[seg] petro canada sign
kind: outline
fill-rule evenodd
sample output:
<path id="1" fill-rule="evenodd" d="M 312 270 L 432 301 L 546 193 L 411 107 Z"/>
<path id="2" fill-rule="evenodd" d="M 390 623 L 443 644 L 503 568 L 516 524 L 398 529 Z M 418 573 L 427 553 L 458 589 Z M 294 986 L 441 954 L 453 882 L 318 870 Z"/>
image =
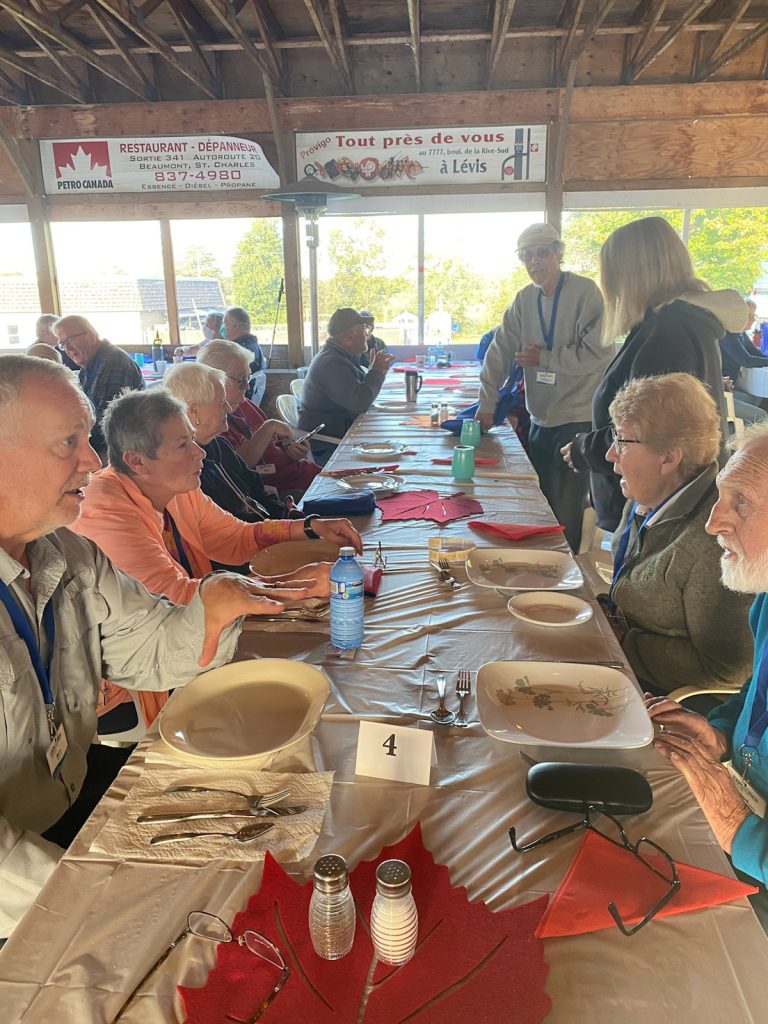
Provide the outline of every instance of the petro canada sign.
<path id="1" fill-rule="evenodd" d="M 249 140 L 222 136 L 121 138 L 66 140 L 44 140 L 40 142 L 41 163 L 46 194 L 51 195 L 205 191 L 273 188 L 279 185 L 279 178 L 258 144 Z"/>

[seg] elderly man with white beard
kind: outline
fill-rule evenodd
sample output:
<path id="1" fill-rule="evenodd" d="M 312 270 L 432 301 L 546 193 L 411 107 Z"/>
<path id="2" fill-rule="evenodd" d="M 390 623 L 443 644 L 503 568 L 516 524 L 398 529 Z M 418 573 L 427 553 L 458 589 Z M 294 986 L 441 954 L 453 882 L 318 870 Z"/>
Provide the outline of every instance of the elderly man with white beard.
<path id="1" fill-rule="evenodd" d="M 760 892 L 752 901 L 764 927 L 768 932 L 768 822 L 765 817 L 768 794 L 768 424 L 760 423 L 746 432 L 741 443 L 717 478 L 719 496 L 705 527 L 722 546 L 721 568 L 723 585 L 732 590 L 757 595 L 750 611 L 750 625 L 755 639 L 753 673 L 738 693 L 705 718 L 666 698 L 646 698 L 654 724 L 656 749 L 683 772 L 717 839 L 738 872 L 760 883 Z"/>

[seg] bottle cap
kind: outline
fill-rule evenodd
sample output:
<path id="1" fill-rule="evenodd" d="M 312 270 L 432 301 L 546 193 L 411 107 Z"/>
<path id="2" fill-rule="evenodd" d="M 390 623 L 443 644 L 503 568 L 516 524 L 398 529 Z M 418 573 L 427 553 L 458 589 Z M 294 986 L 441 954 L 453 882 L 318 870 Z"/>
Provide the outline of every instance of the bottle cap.
<path id="1" fill-rule="evenodd" d="M 411 889 L 411 871 L 408 865 L 400 860 L 393 859 L 382 862 L 376 870 L 377 891 L 380 895 L 390 898 L 395 898 L 408 894 Z"/>
<path id="2" fill-rule="evenodd" d="M 313 883 L 315 888 L 324 893 L 333 893 L 338 892 L 345 888 L 348 882 L 348 873 L 345 859 L 339 855 L 329 854 L 320 858 L 315 862 Z"/>
<path id="3" fill-rule="evenodd" d="M 355 557 L 355 549 L 351 546 L 342 546 L 339 551 L 339 557 Z"/>

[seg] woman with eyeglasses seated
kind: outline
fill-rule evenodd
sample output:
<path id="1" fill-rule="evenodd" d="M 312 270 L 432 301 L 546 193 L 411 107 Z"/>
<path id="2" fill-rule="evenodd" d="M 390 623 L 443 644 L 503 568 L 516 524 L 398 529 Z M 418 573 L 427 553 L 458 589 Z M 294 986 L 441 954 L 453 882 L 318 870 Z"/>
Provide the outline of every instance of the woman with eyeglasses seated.
<path id="1" fill-rule="evenodd" d="M 648 693 L 663 694 L 685 685 L 709 688 L 738 686 L 748 674 L 754 648 L 747 618 L 752 597 L 725 589 L 720 578 L 720 546 L 703 528 L 717 499 L 717 456 L 720 445 L 720 418 L 715 403 L 702 383 L 685 372 L 632 380 L 619 391 L 610 406 L 612 442 L 606 455 L 627 503 L 613 542 L 614 576 L 606 607 L 631 667 Z"/>
<path id="2" fill-rule="evenodd" d="M 274 467 L 273 471 L 265 476 L 266 482 L 282 493 L 290 492 L 296 500 L 308 487 L 320 470 L 319 466 L 311 460 L 309 443 L 298 444 L 293 442 L 293 432 L 290 426 L 280 420 L 268 419 L 262 409 L 246 397 L 250 371 L 248 352 L 235 342 L 213 340 L 200 347 L 197 357 L 198 362 L 223 371 L 226 397 L 231 409 L 228 418 L 228 426 L 223 436 L 248 466 L 263 471 L 267 467 Z"/>
<path id="3" fill-rule="evenodd" d="M 219 506 L 237 518 L 247 522 L 287 518 L 287 509 L 272 487 L 270 494 L 258 472 L 249 468 L 222 435 L 227 429 L 227 415 L 232 409 L 226 398 L 226 378 L 222 371 L 196 361 L 171 366 L 164 375 L 163 386 L 185 405 L 190 420 L 195 426 L 195 439 L 205 452 L 200 481 L 201 490 Z"/>
<path id="4" fill-rule="evenodd" d="M 96 543 L 111 559 L 116 566 L 145 585 L 150 592 L 164 595 L 177 604 L 189 604 L 201 581 L 212 570 L 212 562 L 237 567 L 247 562 L 258 550 L 281 541 L 310 539 L 328 539 L 363 551 L 359 535 L 347 520 L 310 518 L 245 523 L 217 506 L 199 487 L 205 452 L 195 438 L 210 440 L 221 429 L 228 409 L 221 381 L 213 379 L 213 401 L 190 409 L 191 419 L 184 404 L 162 387 L 123 394 L 112 400 L 104 415 L 103 428 L 109 452 L 109 467 L 94 476 L 86 490 L 76 530 Z M 302 588 L 301 597 L 328 597 L 330 563 L 318 562 L 264 582 L 272 586 L 276 580 Z M 142 700 L 145 717 L 150 721 L 159 708 L 148 708 Z"/>
<path id="5" fill-rule="evenodd" d="M 632 378 L 678 372 L 690 373 L 707 385 L 720 410 L 722 443 L 728 437 L 720 353 L 718 342 L 726 330 L 740 331 L 747 317 L 746 303 L 734 289 L 714 290 L 696 276 L 690 254 L 674 228 L 661 217 L 644 217 L 616 229 L 603 244 L 600 256 L 601 289 L 604 297 L 603 340 L 612 343 L 625 334 L 623 345 L 607 369 L 593 396 L 591 432 L 577 433 L 574 439 L 559 450 L 570 469 L 590 472 L 590 492 L 599 527 L 613 532 L 621 517 L 624 499 L 606 460 L 606 454 L 611 444 L 609 406 L 620 387 Z"/>

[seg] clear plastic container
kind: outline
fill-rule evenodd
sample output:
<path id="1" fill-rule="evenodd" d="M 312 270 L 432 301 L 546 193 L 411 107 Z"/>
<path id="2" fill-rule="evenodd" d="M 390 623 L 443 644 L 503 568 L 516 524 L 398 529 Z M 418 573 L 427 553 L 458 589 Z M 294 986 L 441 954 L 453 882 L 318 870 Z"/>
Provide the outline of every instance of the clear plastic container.
<path id="1" fill-rule="evenodd" d="M 414 955 L 418 936 L 418 914 L 411 890 L 411 872 L 407 864 L 399 860 L 388 860 L 379 865 L 376 872 L 377 890 L 371 913 L 371 936 L 377 958 L 385 964 L 400 965 L 407 963 Z"/>
<path id="2" fill-rule="evenodd" d="M 363 588 L 364 574 L 362 568 L 356 559 L 354 549 L 350 546 L 340 548 L 338 561 L 332 566 L 330 573 L 330 639 L 333 646 L 341 650 L 360 647 L 363 641 L 364 631 L 364 592 Z"/>
<path id="3" fill-rule="evenodd" d="M 309 909 L 309 929 L 313 947 L 318 956 L 328 960 L 338 959 L 348 954 L 354 941 L 356 918 L 354 901 L 349 887 L 347 867 L 343 857 L 334 854 L 322 857 L 315 863 L 313 882 L 314 886 Z"/>

